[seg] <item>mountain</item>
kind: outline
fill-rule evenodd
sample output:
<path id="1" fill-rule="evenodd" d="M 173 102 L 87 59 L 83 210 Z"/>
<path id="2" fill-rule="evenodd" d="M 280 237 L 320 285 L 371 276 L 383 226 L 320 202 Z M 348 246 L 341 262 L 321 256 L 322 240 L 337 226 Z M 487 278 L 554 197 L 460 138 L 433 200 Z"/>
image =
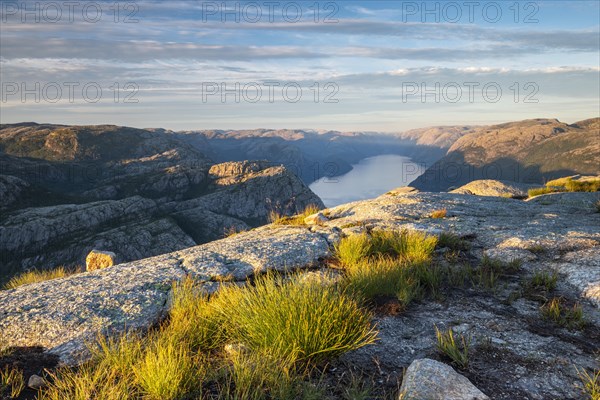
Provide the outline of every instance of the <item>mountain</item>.
<path id="1" fill-rule="evenodd" d="M 270 130 L 266 129 L 246 130 L 221 130 L 173 132 L 175 136 L 196 148 L 204 150 L 208 144 L 211 157 L 218 161 L 239 161 L 249 159 L 263 159 L 282 164 L 302 179 L 305 183 L 309 184 L 325 176 L 329 177 L 341 175 L 351 170 L 353 165 L 365 158 L 383 154 L 396 154 L 412 158 L 416 162 L 430 165 L 443 156 L 455 139 L 463 134 L 463 127 L 436 128 L 422 137 L 416 132 L 404 134 L 386 134 L 371 132 L 349 132 L 298 130 Z"/>
<path id="2" fill-rule="evenodd" d="M 535 119 L 476 128 L 456 140 L 445 156 L 427 169 L 425 173 L 409 185 L 423 191 L 443 191 L 463 185 L 473 180 L 484 179 L 506 180 L 516 182 L 540 184 L 547 180 L 575 174 L 598 175 L 600 171 L 600 118 L 595 118 L 569 125 L 554 119 Z"/>
<path id="3" fill-rule="evenodd" d="M 266 162 L 244 162 L 216 164 L 197 149 L 163 132 L 113 126 L 70 126 L 28 123 L 0 126 L 0 272 L 0 281 L 24 269 L 82 265 L 87 254 L 93 248 L 116 252 L 122 262 L 170 252 L 223 237 L 226 232 L 244 230 L 267 223 L 269 212 L 276 211 L 283 215 L 292 215 L 311 205 L 323 207 L 321 200 L 299 179 L 282 166 Z"/>

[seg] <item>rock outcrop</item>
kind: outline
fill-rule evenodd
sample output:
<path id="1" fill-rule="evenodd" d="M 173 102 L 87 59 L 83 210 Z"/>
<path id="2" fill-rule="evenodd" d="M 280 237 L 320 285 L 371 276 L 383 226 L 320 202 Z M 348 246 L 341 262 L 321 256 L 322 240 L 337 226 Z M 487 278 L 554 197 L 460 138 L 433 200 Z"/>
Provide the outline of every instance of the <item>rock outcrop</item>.
<path id="1" fill-rule="evenodd" d="M 481 196 L 493 196 L 523 199 L 528 197 L 528 190 L 534 187 L 539 187 L 539 185 L 526 184 L 508 181 L 502 181 L 488 179 L 473 181 L 457 189 L 451 190 L 450 193 L 467 194 Z"/>
<path id="2" fill-rule="evenodd" d="M 376 229 L 414 229 L 431 233 L 452 232 L 469 243 L 468 257 L 476 264 L 485 256 L 508 261 L 518 258 L 523 263 L 520 271 L 492 291 L 458 290 L 439 299 L 416 303 L 401 315 L 383 315 L 376 318 L 379 339 L 376 344 L 344 355 L 341 363 L 359 365 L 365 373 L 379 376 L 386 382 L 401 376 L 401 370 L 417 359 L 430 358 L 436 353 L 435 326 L 473 338 L 469 367 L 460 373 L 483 392 L 495 399 L 533 398 L 580 398 L 576 367 L 589 369 L 598 368 L 595 356 L 600 338 L 600 263 L 600 215 L 590 204 L 599 199 L 600 193 L 560 193 L 561 201 L 549 202 L 516 200 L 507 198 L 443 193 L 392 193 L 375 199 L 347 204 L 323 211 L 328 220 L 317 226 L 287 226 L 269 225 L 217 241 L 138 261 L 0 292 L 0 329 L 6 346 L 42 346 L 66 363 L 76 363 L 87 357 L 86 342 L 95 338 L 98 333 L 117 334 L 125 329 L 144 330 L 151 327 L 168 313 L 171 284 L 189 275 L 195 277 L 204 291 L 212 292 L 225 282 L 244 282 L 256 274 L 268 271 L 323 267 L 323 261 L 332 255 L 332 247 L 343 235 Z M 522 282 L 536 271 L 560 273 L 556 295 L 581 304 L 587 325 L 580 331 L 551 326 L 539 316 L 540 303 L 522 294 Z M 431 211 L 446 208 L 446 218 L 430 218 Z M 440 265 L 446 269 L 452 267 L 444 257 L 446 250 L 440 249 Z"/>
<path id="3" fill-rule="evenodd" d="M 0 176 L 1 211 L 0 226 L 0 282 L 25 269 L 38 268 L 48 269 L 59 265 L 81 266 L 92 249 L 99 248 L 119 254 L 124 262 L 171 252 L 221 238 L 228 232 L 245 230 L 266 223 L 270 210 L 285 215 L 297 214 L 310 204 L 323 208 L 321 200 L 305 186 L 303 182 L 280 165 L 264 162 L 235 162 L 215 165 L 198 150 L 165 132 L 110 126 L 76 126 L 16 124 L 0 126 L 0 170 L 9 174 Z"/>

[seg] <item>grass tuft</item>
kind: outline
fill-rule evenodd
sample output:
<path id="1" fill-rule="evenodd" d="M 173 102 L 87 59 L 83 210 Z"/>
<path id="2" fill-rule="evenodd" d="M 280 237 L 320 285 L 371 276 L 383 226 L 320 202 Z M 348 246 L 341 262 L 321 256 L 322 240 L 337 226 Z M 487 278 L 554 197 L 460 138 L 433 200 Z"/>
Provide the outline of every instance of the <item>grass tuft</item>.
<path id="1" fill-rule="evenodd" d="M 278 359 L 287 359 L 293 356 L 296 361 L 317 363 L 375 342 L 376 332 L 370 324 L 371 315 L 360 307 L 358 302 L 345 293 L 332 286 L 325 286 L 317 280 L 300 280 L 297 276 L 286 281 L 270 274 L 256 279 L 254 286 L 241 288 L 236 286 L 223 287 L 211 302 L 219 311 L 226 321 L 232 321 L 229 328 L 230 337 L 256 351 L 267 350 Z"/>
<path id="2" fill-rule="evenodd" d="M 310 204 L 302 212 L 296 215 L 292 216 L 285 216 L 281 214 L 276 211 L 271 211 L 268 216 L 268 221 L 273 224 L 278 225 L 282 225 L 305 226 L 305 221 L 304 223 L 305 218 L 311 215 L 318 213 L 321 210 L 318 206 Z"/>
<path id="3" fill-rule="evenodd" d="M 437 210 L 434 210 L 430 215 L 431 218 L 436 219 L 445 218 L 447 215 L 447 209 L 441 209 Z"/>
<path id="4" fill-rule="evenodd" d="M 469 348 L 471 340 L 470 338 L 466 338 L 464 335 L 460 335 L 460 341 L 457 341 L 454 336 L 452 329 L 442 332 L 435 326 L 437 342 L 437 347 L 439 351 L 453 361 L 459 368 L 464 369 L 468 366 L 469 358 Z"/>
<path id="5" fill-rule="evenodd" d="M 9 368 L 7 365 L 4 370 L 0 370 L 0 398 L 15 399 L 19 397 L 21 393 L 25 388 L 25 384 L 23 374 L 21 370 L 14 368 Z"/>
<path id="6" fill-rule="evenodd" d="M 78 272 L 77 270 L 63 267 L 59 267 L 51 270 L 32 270 L 21 274 L 12 278 L 5 284 L 4 289 L 9 290 L 25 285 L 60 278 L 72 275 Z"/>
<path id="7" fill-rule="evenodd" d="M 583 386 L 583 391 L 587 396 L 589 400 L 600 400 L 600 369 L 595 370 L 591 373 L 584 369 L 580 370 L 576 368 L 579 377 Z"/>
<path id="8" fill-rule="evenodd" d="M 570 329 L 582 329 L 585 324 L 583 310 L 580 304 L 576 303 L 571 307 L 565 304 L 564 299 L 555 297 L 542 306 L 540 310 L 543 318 L 552 321 L 558 325 Z"/>
<path id="9" fill-rule="evenodd" d="M 558 279 L 558 274 L 555 272 L 550 273 L 547 271 L 536 271 L 526 284 L 526 288 L 533 291 L 544 291 L 548 292 L 552 291 L 556 288 Z"/>
<path id="10" fill-rule="evenodd" d="M 438 240 L 437 246 L 440 248 L 448 248 L 455 251 L 468 251 L 471 247 L 469 241 L 462 239 L 459 235 L 452 233 L 444 232 L 439 235 Z"/>
<path id="11" fill-rule="evenodd" d="M 134 370 L 134 373 L 144 397 L 154 400 L 173 400 L 180 399 L 201 387 L 202 378 L 205 373 L 205 366 L 186 344 L 175 340 L 165 335 L 157 335 L 151 342 L 142 358 Z"/>

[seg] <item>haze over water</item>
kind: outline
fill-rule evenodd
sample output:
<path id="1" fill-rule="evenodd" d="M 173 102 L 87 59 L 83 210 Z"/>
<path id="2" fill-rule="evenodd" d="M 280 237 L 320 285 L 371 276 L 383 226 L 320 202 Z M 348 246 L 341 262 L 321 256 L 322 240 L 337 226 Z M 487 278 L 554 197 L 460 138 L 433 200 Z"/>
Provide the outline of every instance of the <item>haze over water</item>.
<path id="1" fill-rule="evenodd" d="M 349 202 L 377 197 L 394 188 L 407 185 L 419 176 L 425 171 L 425 166 L 413 162 L 410 158 L 396 155 L 380 155 L 362 160 L 354 166 L 352 170 L 341 176 L 331 178 L 327 177 L 322 178 L 310 185 L 310 189 L 321 198 L 328 208 Z"/>

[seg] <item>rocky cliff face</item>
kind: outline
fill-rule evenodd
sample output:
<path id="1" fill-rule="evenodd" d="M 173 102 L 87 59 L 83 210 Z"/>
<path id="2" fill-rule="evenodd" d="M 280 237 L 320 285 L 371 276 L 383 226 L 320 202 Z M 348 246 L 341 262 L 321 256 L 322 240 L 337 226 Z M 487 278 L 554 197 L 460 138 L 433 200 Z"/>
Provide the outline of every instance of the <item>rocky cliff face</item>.
<path id="1" fill-rule="evenodd" d="M 208 292 L 216 290 L 225 281 L 244 282 L 257 274 L 272 270 L 317 268 L 321 273 L 331 273 L 324 261 L 332 255 L 332 248 L 342 236 L 380 229 L 414 229 L 436 235 L 450 231 L 465 244 L 459 257 L 451 246 L 438 248 L 435 264 L 440 268 L 457 268 L 460 262 L 478 265 L 485 256 L 506 261 L 520 259 L 521 267 L 508 273 L 493 289 L 461 288 L 445 293 L 440 298 L 416 303 L 400 315 L 377 314 L 376 320 L 379 336 L 378 343 L 347 354 L 334 367 L 355 366 L 396 390 L 404 368 L 417 359 L 436 357 L 435 326 L 472 337 L 469 366 L 460 371 L 484 393 L 495 399 L 581 398 L 576 368 L 597 368 L 596 356 L 600 339 L 600 215 L 594 205 L 600 198 L 598 193 L 563 193 L 543 195 L 527 201 L 498 197 L 443 193 L 407 193 L 393 191 L 376 199 L 342 205 L 322 212 L 328 218 L 318 226 L 285 226 L 269 225 L 220 240 L 147 259 L 0 292 L 0 330 L 7 346 L 40 346 L 66 363 L 77 363 L 88 356 L 85 343 L 101 331 L 112 335 L 122 332 L 124 328 L 145 330 L 168 314 L 171 283 L 190 275 Z M 556 327 L 540 317 L 540 296 L 525 295 L 523 283 L 539 272 L 559 274 L 555 296 L 581 304 L 586 324 L 580 331 Z M 227 165 L 216 169 L 215 176 L 230 177 L 256 167 Z M 426 392 L 424 388 L 413 370 L 404 385 Z M 446 218 L 431 218 L 432 211 L 447 209 Z M 457 256 L 463 261 L 452 261 Z"/>
<path id="2" fill-rule="evenodd" d="M 3 125 L 0 129 L 0 193 L 2 214 L 0 218 L 0 281 L 26 268 L 50 268 L 60 265 L 83 265 L 87 253 L 94 248 L 112 251 L 128 261 L 171 252 L 221 238 L 228 231 L 238 231 L 266 223 L 269 211 L 273 210 L 285 215 L 295 214 L 309 205 L 323 206 L 322 201 L 296 177 L 283 167 L 263 162 L 239 162 L 216 165 L 194 148 L 162 132 L 110 126 L 85 127 L 29 124 Z"/>
<path id="3" fill-rule="evenodd" d="M 477 179 L 490 179 L 541 184 L 545 180 L 576 174 L 598 175 L 600 171 L 600 142 L 599 117 L 569 125 L 556 120 L 544 119 L 528 120 L 478 128 L 456 140 L 444 157 L 433 165 L 410 185 L 422 190 L 431 191 L 444 191 L 452 187 L 458 187 Z"/>

